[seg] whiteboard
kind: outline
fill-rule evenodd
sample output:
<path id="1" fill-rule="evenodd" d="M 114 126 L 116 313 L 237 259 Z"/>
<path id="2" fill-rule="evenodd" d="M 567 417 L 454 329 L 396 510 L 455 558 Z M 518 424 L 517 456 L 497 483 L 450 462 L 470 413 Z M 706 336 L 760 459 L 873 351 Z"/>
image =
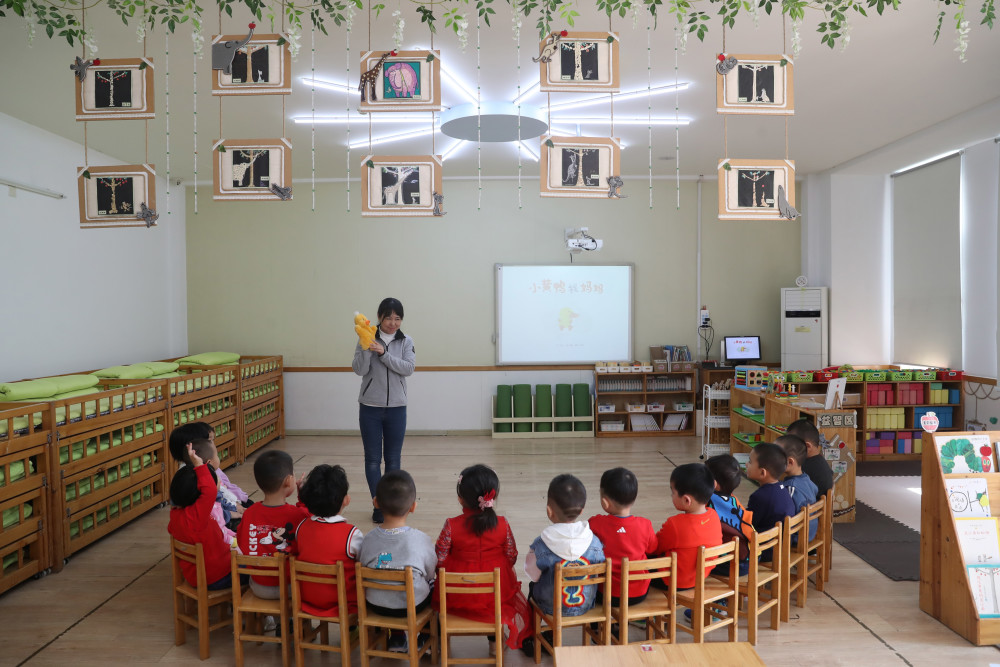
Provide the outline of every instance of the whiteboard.
<path id="1" fill-rule="evenodd" d="M 498 365 L 535 364 L 577 364 L 601 361 L 631 361 L 633 357 L 632 333 L 634 265 L 511 265 L 497 264 L 495 268 L 496 298 L 496 344 Z"/>

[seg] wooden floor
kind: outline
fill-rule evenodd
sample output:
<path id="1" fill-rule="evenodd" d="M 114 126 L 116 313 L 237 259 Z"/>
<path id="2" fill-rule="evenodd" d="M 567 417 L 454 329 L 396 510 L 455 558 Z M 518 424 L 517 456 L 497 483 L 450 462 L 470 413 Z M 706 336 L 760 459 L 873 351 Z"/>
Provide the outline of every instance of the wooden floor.
<path id="1" fill-rule="evenodd" d="M 174 647 L 167 532 L 167 508 L 152 512 L 71 558 L 62 573 L 27 582 L 0 597 L 0 624 L 4 640 L 0 665 L 197 664 L 197 637 L 192 631 L 186 645 Z M 620 464 L 634 470 L 641 483 L 635 513 L 651 518 L 656 529 L 672 510 L 668 476 L 675 465 L 698 460 L 698 444 L 694 438 L 514 440 L 493 440 L 484 436 L 416 436 L 406 439 L 402 466 L 414 475 L 420 503 L 411 523 L 436 539 L 445 518 L 460 513 L 454 491 L 457 474 L 466 465 L 483 462 L 497 469 L 501 482 L 498 510 L 510 520 L 520 551 L 519 573 L 529 544 L 547 524 L 544 507 L 547 484 L 555 474 L 570 472 L 581 478 L 589 490 L 587 516 L 599 512 L 598 483 L 602 471 Z M 824 594 L 810 589 L 806 608 L 792 607 L 792 621 L 776 632 L 764 628 L 756 650 L 768 665 L 987 665 L 1000 662 L 1000 651 L 993 647 L 975 647 L 918 609 L 917 582 L 892 582 L 835 543 L 832 578 Z M 352 504 L 344 514 L 366 532 L 372 527 L 359 437 L 292 436 L 269 446 L 287 450 L 294 457 L 298 474 L 321 462 L 343 464 L 352 485 Z M 232 634 L 221 629 L 213 634 L 211 664 L 233 664 Z M 281 665 L 276 647 L 248 645 L 247 665 Z M 229 470 L 230 478 L 249 492 L 255 489 L 251 463 Z M 454 653 L 467 656 L 485 649 L 485 640 L 470 638 L 454 642 Z M 517 651 L 507 651 L 505 664 L 514 666 L 534 663 Z M 309 664 L 337 665 L 336 656 L 307 656 Z M 745 500 L 749 490 L 742 487 L 737 494 Z M 580 643 L 575 632 L 567 643 Z M 403 664 L 396 661 L 378 661 L 374 664 Z M 679 632 L 681 643 L 691 639 Z"/>

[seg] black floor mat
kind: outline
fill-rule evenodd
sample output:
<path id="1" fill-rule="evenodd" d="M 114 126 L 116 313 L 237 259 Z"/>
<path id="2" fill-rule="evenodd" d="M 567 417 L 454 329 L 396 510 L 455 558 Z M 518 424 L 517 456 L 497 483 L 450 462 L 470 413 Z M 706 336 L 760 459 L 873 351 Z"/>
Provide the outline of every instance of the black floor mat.
<path id="1" fill-rule="evenodd" d="M 907 461 L 862 461 L 857 463 L 856 468 L 856 476 L 921 476 L 921 460 L 909 460 Z"/>
<path id="2" fill-rule="evenodd" d="M 861 502 L 856 502 L 856 519 L 854 523 L 834 523 L 833 528 L 833 536 L 834 540 L 891 579 L 897 581 L 919 581 L 920 533 L 886 516 Z"/>

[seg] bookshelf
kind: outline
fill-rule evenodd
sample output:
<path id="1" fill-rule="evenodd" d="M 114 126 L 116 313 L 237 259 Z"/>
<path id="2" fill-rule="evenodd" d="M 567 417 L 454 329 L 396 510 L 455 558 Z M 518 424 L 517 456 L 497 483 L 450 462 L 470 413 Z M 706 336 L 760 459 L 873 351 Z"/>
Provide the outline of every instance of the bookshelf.
<path id="1" fill-rule="evenodd" d="M 599 437 L 686 436 L 695 435 L 696 370 L 668 372 L 659 371 L 649 372 L 609 373 L 595 372 L 595 413 L 597 424 L 595 435 Z M 681 428 L 670 428 L 674 422 L 680 423 Z"/>
<path id="2" fill-rule="evenodd" d="M 1000 618 L 982 617 L 977 609 L 959 543 L 956 523 L 945 484 L 946 480 L 964 478 L 984 478 L 986 482 L 991 516 L 1000 516 L 1000 473 L 945 474 L 942 469 L 940 457 L 934 444 L 934 435 L 925 433 L 923 437 L 922 458 L 921 531 L 919 600 L 920 608 L 974 644 L 981 646 L 1000 643 Z M 986 435 L 991 443 L 1000 442 L 1000 431 L 958 432 L 953 431 L 942 434 L 952 437 L 972 435 Z"/>

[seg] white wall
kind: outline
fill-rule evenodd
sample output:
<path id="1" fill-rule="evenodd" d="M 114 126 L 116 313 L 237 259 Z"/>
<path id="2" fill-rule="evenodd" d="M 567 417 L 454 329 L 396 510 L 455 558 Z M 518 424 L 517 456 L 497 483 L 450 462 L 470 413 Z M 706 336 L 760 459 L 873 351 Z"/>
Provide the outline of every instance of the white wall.
<path id="1" fill-rule="evenodd" d="M 165 179 L 157 178 L 158 227 L 80 230 L 76 172 L 84 160 L 83 146 L 0 113 L 0 178 L 63 193 L 65 198 L 57 199 L 0 186 L 0 266 L 3 270 L 4 292 L 3 325 L 0 329 L 0 382 L 187 354 L 187 320 L 184 191 L 173 187 L 168 207 Z M 122 164 L 119 160 L 90 150 L 89 161 L 92 165 Z"/>

